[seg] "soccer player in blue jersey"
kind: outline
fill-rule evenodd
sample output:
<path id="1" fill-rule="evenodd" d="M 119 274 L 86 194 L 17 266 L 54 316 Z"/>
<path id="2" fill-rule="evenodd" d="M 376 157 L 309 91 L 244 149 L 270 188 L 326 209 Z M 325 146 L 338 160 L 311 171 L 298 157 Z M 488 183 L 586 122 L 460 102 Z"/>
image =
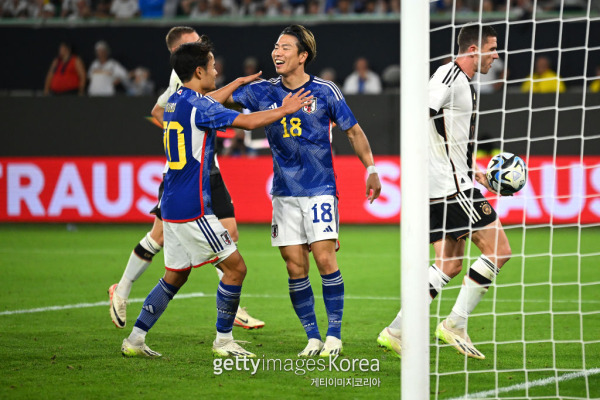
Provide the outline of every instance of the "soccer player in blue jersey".
<path id="1" fill-rule="evenodd" d="M 156 357 L 162 355 L 150 349 L 145 343 L 145 336 L 165 310 L 169 302 L 187 280 L 192 268 L 211 263 L 220 267 L 224 273 L 217 290 L 217 333 L 212 352 L 217 356 L 256 357 L 252 354 L 233 341 L 232 329 L 239 302 L 242 284 L 246 274 L 246 266 L 230 235 L 213 213 L 211 199 L 210 171 L 214 160 L 214 138 L 217 130 L 230 126 L 246 129 L 253 129 L 275 122 L 309 104 L 312 100 L 307 91 L 300 91 L 293 95 L 286 96 L 281 106 L 276 109 L 246 115 L 227 109 L 206 94 L 215 89 L 216 70 L 212 47 L 207 37 L 203 36 L 201 42 L 182 45 L 171 57 L 171 64 L 184 85 L 170 97 L 166 105 L 164 117 L 164 145 L 168 163 L 168 169 L 165 176 L 161 208 L 164 229 L 166 273 L 146 299 L 141 312 L 129 337 L 123 340 L 121 351 L 124 356 L 139 356 Z"/>
<path id="2" fill-rule="evenodd" d="M 236 90 L 230 98 L 218 100 L 238 103 L 252 111 L 278 109 L 287 95 L 310 89 L 313 100 L 300 110 L 267 126 L 266 132 L 273 155 L 274 173 L 272 192 L 273 198 L 272 245 L 278 247 L 286 265 L 289 277 L 289 292 L 294 309 L 307 334 L 308 344 L 297 356 L 304 357 L 342 354 L 341 328 L 344 299 L 344 284 L 336 259 L 336 246 L 339 230 L 338 197 L 331 145 L 333 122 L 345 132 L 359 159 L 367 169 L 366 194 L 371 203 L 380 195 L 381 187 L 368 140 L 335 84 L 306 73 L 304 67 L 316 57 L 316 43 L 312 32 L 300 25 L 291 25 L 282 31 L 271 54 L 279 78 L 251 83 Z M 314 308 L 314 297 L 309 277 L 309 253 L 311 249 L 322 279 L 323 295 L 328 317 L 328 328 L 324 344 L 318 328 Z"/>
<path id="3" fill-rule="evenodd" d="M 162 182 L 159 191 L 159 202 L 149 213 L 156 215 L 152 229 L 144 236 L 131 253 L 125 269 L 119 283 L 111 285 L 108 291 L 110 303 L 109 310 L 113 322 L 117 328 L 124 328 L 126 324 L 127 301 L 134 282 L 144 273 L 151 263 L 153 258 L 163 248 L 163 228 L 160 210 L 160 199 L 162 191 Z M 210 174 L 211 192 L 214 213 L 229 233 L 236 244 L 239 238 L 233 203 L 224 181 L 221 175 L 215 155 L 215 160 Z M 170 29 L 166 37 L 167 47 L 172 54 L 181 44 L 198 42 L 200 37 L 194 28 L 183 26 L 177 26 Z M 170 96 L 182 86 L 182 82 L 174 71 L 172 71 L 168 87 L 158 100 L 151 113 L 162 125 L 165 107 Z M 264 322 L 249 315 L 245 307 L 239 307 L 233 324 L 248 329 L 258 329 L 264 326 Z M 230 87 L 236 88 L 245 83 L 253 81 L 259 74 L 240 78 L 232 82 Z M 224 273 L 219 268 L 215 268 L 220 280 Z"/>

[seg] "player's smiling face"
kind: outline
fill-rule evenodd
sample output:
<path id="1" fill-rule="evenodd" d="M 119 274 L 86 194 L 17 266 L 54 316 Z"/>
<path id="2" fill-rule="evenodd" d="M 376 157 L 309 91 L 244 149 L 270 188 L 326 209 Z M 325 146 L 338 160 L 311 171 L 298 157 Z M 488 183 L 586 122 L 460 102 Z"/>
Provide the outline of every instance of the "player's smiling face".
<path id="1" fill-rule="evenodd" d="M 300 58 L 305 53 L 298 54 L 298 39 L 291 35 L 281 35 L 275 45 L 272 53 L 272 57 L 275 67 L 277 73 L 284 76 L 296 70 L 300 65 Z"/>
<path id="2" fill-rule="evenodd" d="M 489 71 L 495 59 L 499 58 L 497 51 L 497 38 L 491 36 L 487 38 L 487 42 L 482 46 L 480 60 L 479 72 L 486 75 Z"/>

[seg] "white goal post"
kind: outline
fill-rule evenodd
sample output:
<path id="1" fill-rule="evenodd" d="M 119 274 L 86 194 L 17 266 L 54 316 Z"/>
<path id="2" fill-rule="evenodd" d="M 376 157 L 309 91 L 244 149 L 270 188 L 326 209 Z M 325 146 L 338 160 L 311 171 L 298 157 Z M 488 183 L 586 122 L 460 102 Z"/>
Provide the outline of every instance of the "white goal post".
<path id="1" fill-rule="evenodd" d="M 447 8 L 442 14 L 431 10 L 435 1 L 401 0 L 401 79 L 400 96 L 401 133 L 401 276 L 402 330 L 401 393 L 403 400 L 446 399 L 600 399 L 600 0 L 556 0 L 490 1 L 462 0 L 464 6 L 476 5 L 473 10 L 457 9 L 458 0 L 441 1 Z M 447 317 L 457 297 L 465 272 L 481 253 L 467 240 L 462 272 L 448 283 L 429 307 L 428 267 L 431 263 L 429 242 L 428 149 L 429 117 L 427 87 L 430 74 L 458 52 L 457 35 L 462 26 L 474 23 L 493 26 L 498 32 L 498 51 L 503 68 L 484 81 L 478 73 L 471 80 L 478 98 L 476 130 L 479 168 L 484 170 L 490 157 L 504 150 L 519 155 L 528 165 L 528 184 L 513 197 L 495 198 L 477 184 L 499 215 L 512 249 L 512 256 L 468 319 L 467 328 L 475 346 L 486 355 L 485 361 L 466 358 L 447 345 L 436 343 L 433 328 Z M 538 75 L 537 60 L 546 57 L 558 76 Z M 499 8 L 485 12 L 490 3 Z M 556 89 L 548 91 L 548 84 L 554 84 Z"/>
<path id="2" fill-rule="evenodd" d="M 429 230 L 428 174 L 427 135 L 428 120 L 427 85 L 429 73 L 429 5 L 427 1 L 402 0 L 401 30 L 401 171 L 407 171 L 402 174 L 401 187 L 401 238 L 401 300 L 403 307 L 404 320 L 411 323 L 403 323 L 402 334 L 403 340 L 402 353 L 402 398 L 414 400 L 429 399 L 429 316 L 427 267 L 429 256 L 428 242 Z"/>

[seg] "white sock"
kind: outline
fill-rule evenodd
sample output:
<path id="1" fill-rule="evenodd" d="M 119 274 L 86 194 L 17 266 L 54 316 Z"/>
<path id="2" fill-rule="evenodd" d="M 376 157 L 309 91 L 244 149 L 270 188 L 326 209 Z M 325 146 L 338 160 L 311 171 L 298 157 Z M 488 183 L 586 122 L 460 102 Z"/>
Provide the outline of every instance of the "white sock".
<path id="1" fill-rule="evenodd" d="M 126 299 L 129 297 L 133 282 L 137 280 L 145 271 L 151 263 L 152 257 L 159 252 L 163 248 L 157 242 L 152 239 L 148 232 L 146 235 L 139 243 L 131 254 L 122 277 L 117 286 L 116 293 L 121 297 Z"/>
<path id="2" fill-rule="evenodd" d="M 465 327 L 467 318 L 475 308 L 487 292 L 489 287 L 500 270 L 485 256 L 481 255 L 471 266 L 465 277 L 460 291 L 452 312 L 448 318 L 452 326 L 462 330 Z"/>
<path id="3" fill-rule="evenodd" d="M 216 340 L 218 342 L 224 341 L 233 340 L 233 338 L 232 331 L 231 331 L 227 333 L 222 333 L 217 331 Z"/>
<path id="4" fill-rule="evenodd" d="M 429 275 L 430 301 L 430 305 L 433 300 L 439 293 L 442 289 L 442 288 L 452 279 L 448 276 L 440 269 L 434 264 L 430 266 L 428 273 Z"/>
<path id="5" fill-rule="evenodd" d="M 389 330 L 391 334 L 395 336 L 399 336 L 401 335 L 401 331 L 402 325 L 401 326 L 402 318 L 402 310 L 400 310 L 397 315 L 396 317 L 388 327 Z"/>
<path id="6" fill-rule="evenodd" d="M 132 330 L 131 334 L 129 335 L 128 339 L 132 344 L 137 345 L 144 343 L 147 332 L 135 326 Z"/>
<path id="7" fill-rule="evenodd" d="M 224 272 L 219 268 L 215 267 L 217 273 L 220 281 L 221 279 L 222 281 L 223 275 L 224 277 Z"/>
<path id="8" fill-rule="evenodd" d="M 445 274 L 437 267 L 435 265 L 431 265 L 429 269 L 429 278 L 430 294 L 433 295 L 432 291 L 435 291 L 435 295 L 437 295 L 445 285 L 449 282 L 451 278 Z M 400 310 L 397 315 L 397 316 L 388 327 L 389 331 L 395 336 L 400 336 L 401 332 L 402 310 Z M 429 305 L 432 301 L 434 296 L 429 296 Z"/>

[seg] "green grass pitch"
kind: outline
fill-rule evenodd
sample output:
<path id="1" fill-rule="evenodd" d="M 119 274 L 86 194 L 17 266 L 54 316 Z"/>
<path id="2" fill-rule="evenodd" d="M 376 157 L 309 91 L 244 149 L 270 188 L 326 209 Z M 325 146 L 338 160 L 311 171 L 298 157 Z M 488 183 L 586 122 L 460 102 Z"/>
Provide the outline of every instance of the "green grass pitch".
<path id="1" fill-rule="evenodd" d="M 400 238 L 398 226 L 342 226 L 338 259 L 345 280 L 346 296 L 343 331 L 346 360 L 369 360 L 369 366 L 378 365 L 378 371 L 307 371 L 303 375 L 289 370 L 227 371 L 215 376 L 211 346 L 214 335 L 217 276 L 210 264 L 193 271 L 188 282 L 147 337 L 150 347 L 164 355 L 161 359 L 124 359 L 120 354 L 121 340 L 128 335 L 141 307 L 141 300 L 135 301 L 128 306 L 128 326 L 123 330 L 116 329 L 109 319 L 106 290 L 119 279 L 131 250 L 150 225 L 79 225 L 68 231 L 64 225 L 0 225 L 0 268 L 4 290 L 0 292 L 0 399 L 18 399 L 223 398 L 228 396 L 263 399 L 356 398 L 394 399 L 400 397 L 400 360 L 376 346 L 378 332 L 394 318 L 399 306 L 400 276 Z M 466 360 L 449 347 L 437 345 L 432 338 L 435 325 L 450 312 L 463 275 L 453 281 L 431 307 L 431 398 L 446 399 L 492 390 L 495 386 L 512 390 L 485 398 L 600 398 L 600 374 L 596 373 L 529 387 L 515 387 L 522 383 L 560 377 L 572 371 L 588 371 L 600 368 L 600 228 L 560 228 L 512 228 L 507 231 L 515 256 L 503 269 L 496 282 L 469 322 L 469 331 L 478 348 L 486 354 L 486 360 Z M 270 231 L 267 225 L 244 225 L 240 227 L 240 250 L 249 268 L 242 295 L 242 304 L 250 313 L 266 321 L 265 328 L 253 332 L 234 327 L 235 339 L 251 342 L 243 346 L 265 359 L 296 360 L 296 353 L 305 346 L 306 337 L 292 309 L 287 292 L 287 275 L 278 251 L 270 246 Z M 130 298 L 143 299 L 164 273 L 161 254 L 134 286 Z M 313 263 L 311 273 L 319 325 L 323 334 L 327 328 L 319 275 Z M 337 378 L 338 387 L 314 386 L 314 379 Z M 366 379 L 380 383 L 374 387 L 356 385 Z M 43 310 L 25 313 L 8 313 L 37 308 Z M 50 306 L 72 306 L 51 311 Z"/>

